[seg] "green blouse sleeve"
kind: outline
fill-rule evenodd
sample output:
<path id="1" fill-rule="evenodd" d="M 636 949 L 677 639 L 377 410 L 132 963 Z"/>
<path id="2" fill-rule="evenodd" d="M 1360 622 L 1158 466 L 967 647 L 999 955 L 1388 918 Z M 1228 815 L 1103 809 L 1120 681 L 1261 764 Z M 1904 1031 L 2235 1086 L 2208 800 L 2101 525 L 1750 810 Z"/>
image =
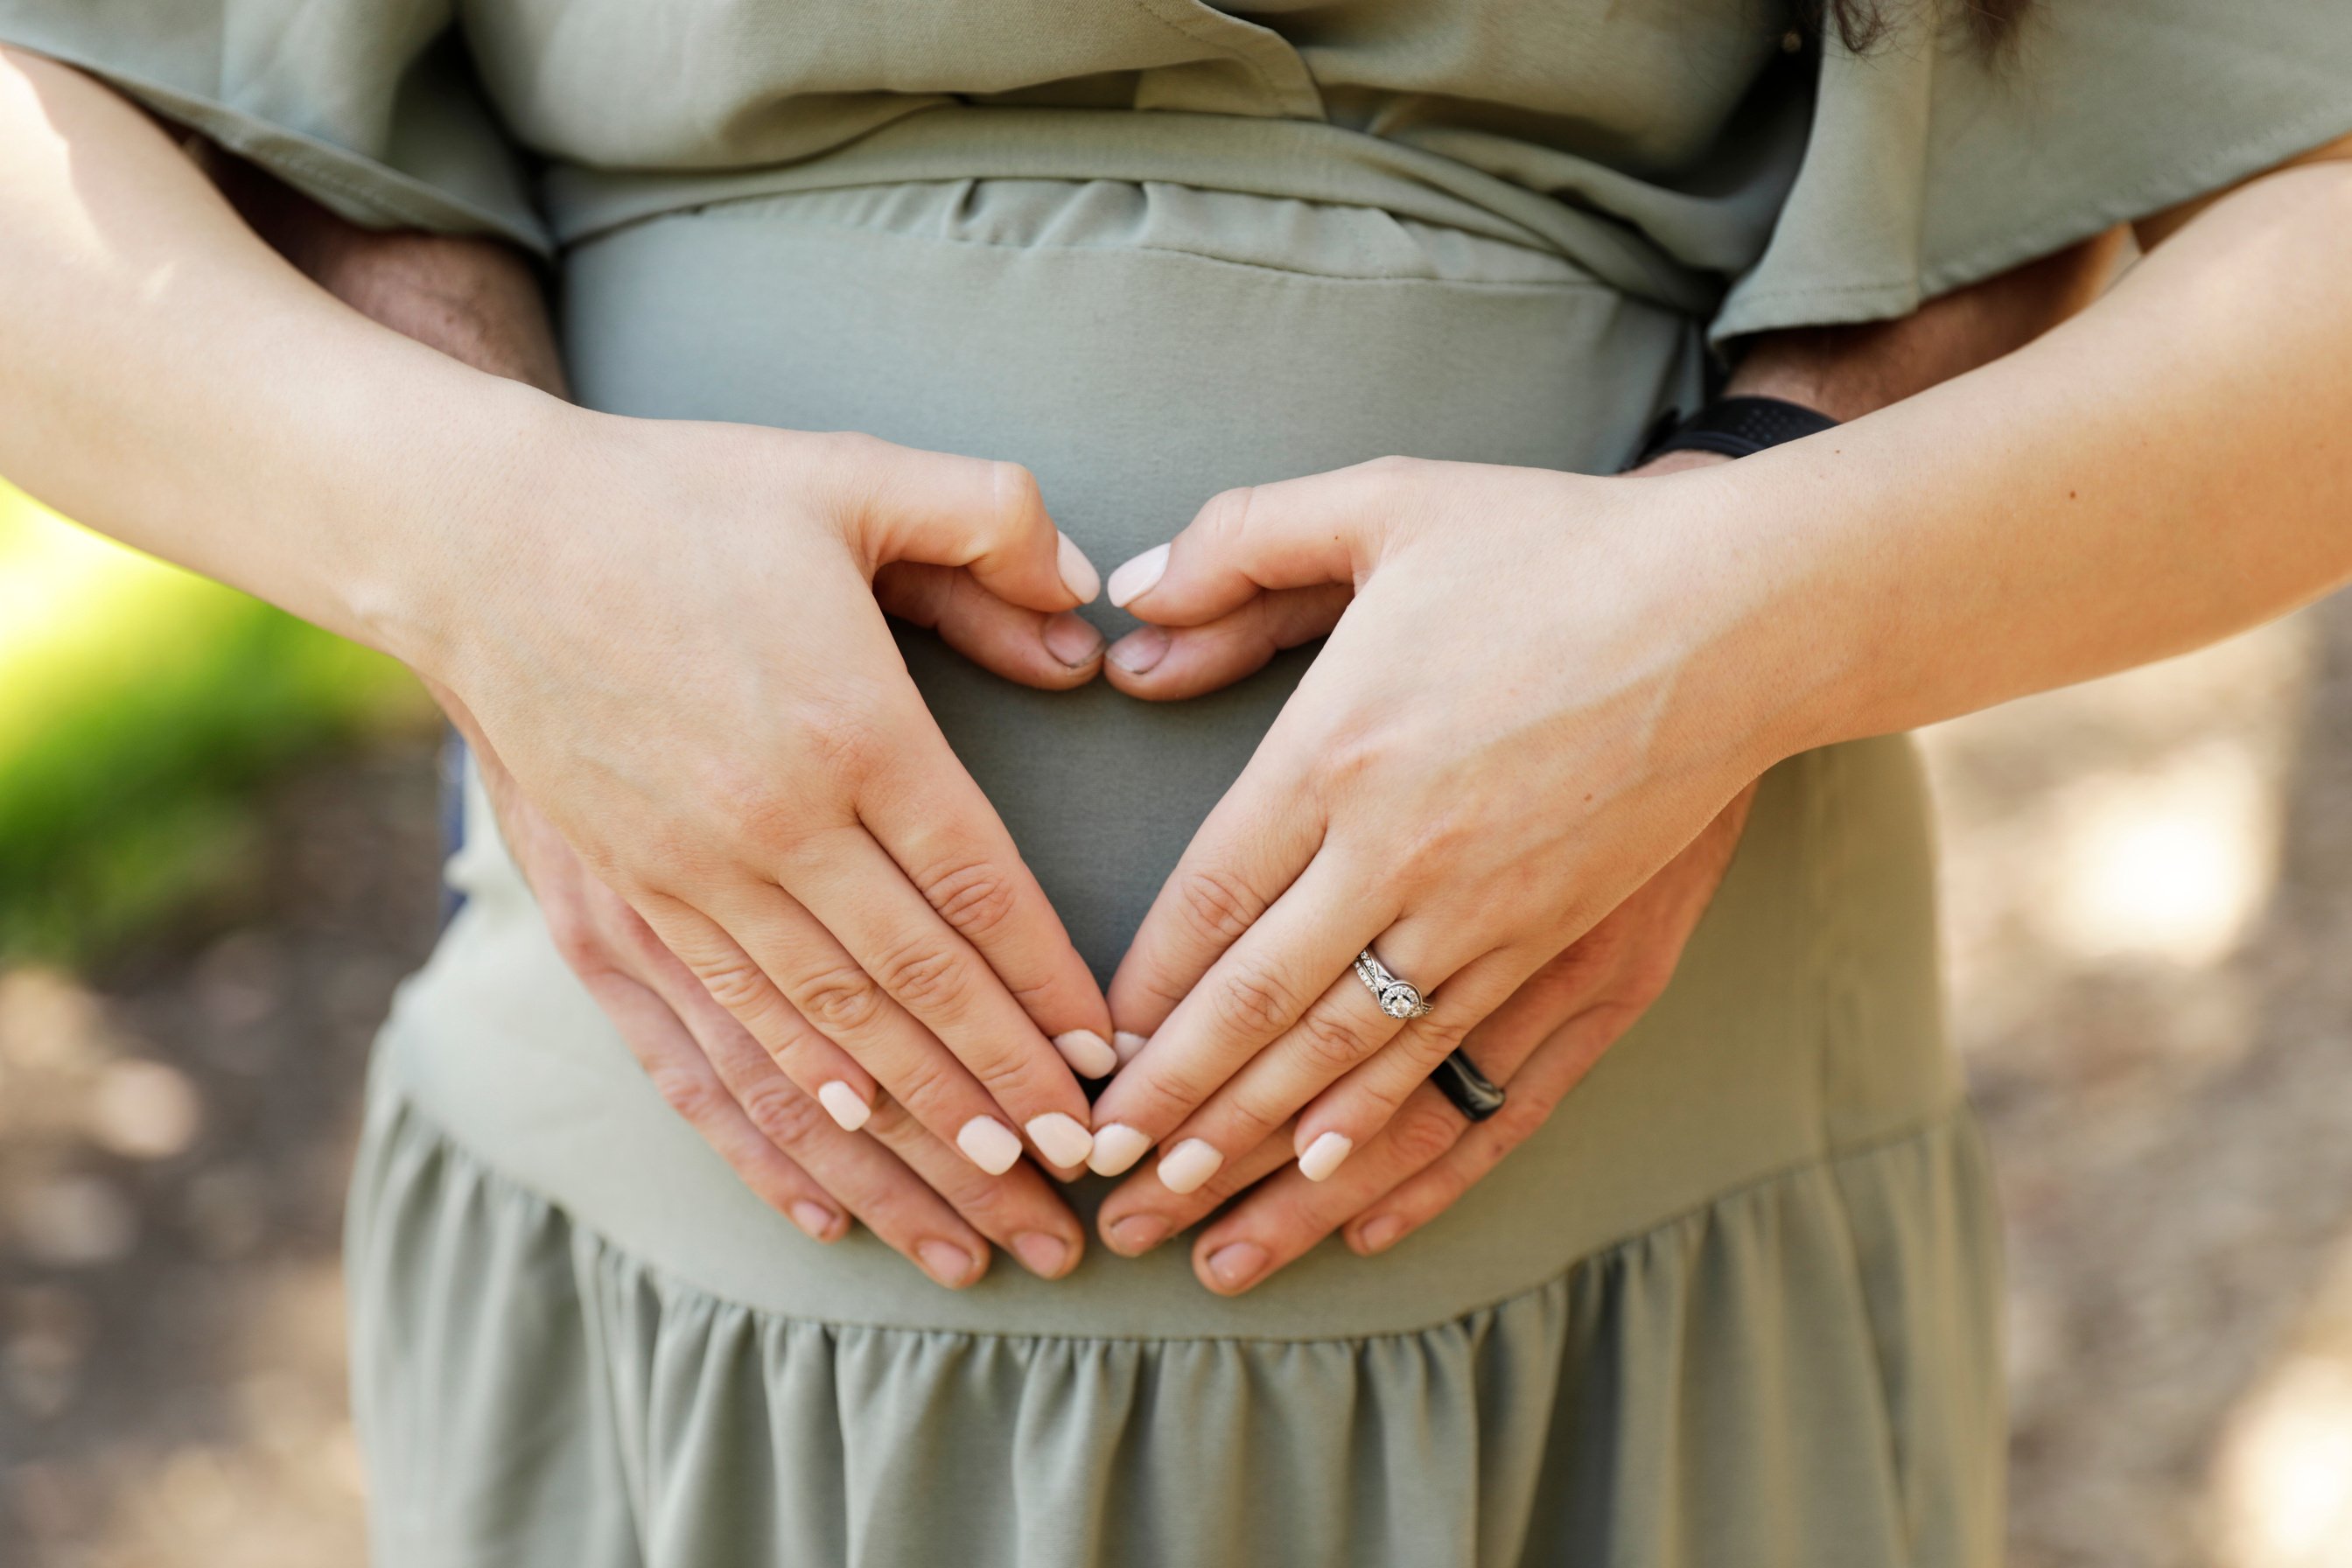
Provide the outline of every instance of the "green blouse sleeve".
<path id="1" fill-rule="evenodd" d="M 196 130 L 354 222 L 366 226 L 496 236 L 543 253 L 548 242 L 530 199 L 521 158 L 486 103 L 451 20 L 451 0 L 0 0 L 0 40 L 87 69 L 171 121 Z"/>
<path id="2" fill-rule="evenodd" d="M 1938 28 L 1925 15 L 1954 6 L 1891 5 L 1911 21 L 1857 58 L 1831 42 L 1822 52 L 1811 132 L 1800 171 L 1759 260 L 1737 279 L 1710 330 L 1716 342 L 1759 331 L 1899 317 L 1927 300 L 2256 173 L 2352 131 L 2352 7 L 2338 0 L 2038 0 L 2007 49 L 1989 57 L 1948 20 Z"/>

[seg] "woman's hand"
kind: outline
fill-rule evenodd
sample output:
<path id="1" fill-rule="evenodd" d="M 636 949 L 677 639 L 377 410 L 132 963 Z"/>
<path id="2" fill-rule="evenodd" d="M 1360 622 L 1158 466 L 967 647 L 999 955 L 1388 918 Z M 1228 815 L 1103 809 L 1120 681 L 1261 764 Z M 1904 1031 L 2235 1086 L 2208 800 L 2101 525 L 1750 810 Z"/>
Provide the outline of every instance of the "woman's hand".
<path id="1" fill-rule="evenodd" d="M 1436 1063 L 1519 986 L 1677 853 L 1775 758 L 1759 723 L 1761 672 L 1721 655 L 1741 615 L 1737 548 L 1699 546 L 1687 475 L 1638 485 L 1537 470 L 1393 459 L 1218 497 L 1181 536 L 1115 574 L 1112 598 L 1150 622 L 1180 628 L 1215 622 L 1268 589 L 1353 588 L 1328 642 L 1244 773 L 1202 828 L 1156 901 L 1111 986 L 1118 1027 L 1151 1037 L 1097 1102 L 1096 1169 L 1118 1171 L 1160 1143 L 1159 1184 L 1181 1196 L 1295 1116 L 1290 1145 L 1309 1177 L 1327 1178 L 1376 1134 Z M 1407 1022 L 1386 1016 L 1349 965 L 1367 945 L 1435 1002 L 1430 1016 Z"/>
<path id="2" fill-rule="evenodd" d="M 1172 1194 L 1151 1171 L 1139 1172 L 1106 1200 L 1097 1223 L 1115 1251 L 1135 1254 L 1189 1226 L 1237 1195 L 1240 1201 L 1193 1243 L 1194 1272 L 1212 1290 L 1233 1295 L 1261 1282 L 1339 1229 L 1360 1256 L 1382 1252 L 1444 1210 L 1547 1121 L 1562 1099 L 1663 993 L 1735 855 L 1755 793 L 1751 784 L 1656 875 L 1538 972 L 1471 1033 L 1463 1049 L 1486 1076 L 1509 1089 L 1504 1108 L 1486 1122 L 1473 1124 L 1433 1085 L 1417 1088 L 1391 1121 L 1326 1179 L 1317 1182 L 1293 1165 L 1288 1126 L 1188 1195 Z"/>
<path id="3" fill-rule="evenodd" d="M 780 1071 L 769 1055 L 712 997 L 625 903 L 595 879 L 561 836 L 526 799 L 494 755 L 476 755 L 504 840 L 536 896 L 556 948 L 615 1026 L 656 1088 L 756 1194 L 817 1241 L 832 1242 L 845 1234 L 853 1215 L 941 1286 L 960 1289 L 986 1272 L 992 1240 L 1041 1277 L 1058 1278 L 1076 1265 L 1085 1246 L 1077 1220 L 1041 1175 L 1024 1166 L 990 1177 L 931 1136 L 894 1103 L 879 1106 L 861 1134 L 844 1131 Z"/>
<path id="4" fill-rule="evenodd" d="M 887 1090 L 922 1126 L 993 1175 L 1020 1157 L 1019 1126 L 1047 1163 L 1068 1173 L 1087 1157 L 1087 1102 L 1064 1058 L 1098 1073 L 1111 1064 L 1107 1005 L 995 814 L 953 756 L 910 682 L 877 601 L 876 574 L 892 566 L 891 597 L 947 630 L 1025 618 L 1031 649 L 1049 648 L 1047 623 L 1097 592 L 1094 569 L 1054 527 L 1027 473 L 1013 465 L 913 451 L 867 437 L 601 416 L 548 403 L 542 426 L 506 459 L 507 509 L 478 518 L 446 593 L 388 638 L 453 694 L 452 713 L 476 743 L 502 761 L 556 829 L 800 1088 L 854 1131 Z"/>

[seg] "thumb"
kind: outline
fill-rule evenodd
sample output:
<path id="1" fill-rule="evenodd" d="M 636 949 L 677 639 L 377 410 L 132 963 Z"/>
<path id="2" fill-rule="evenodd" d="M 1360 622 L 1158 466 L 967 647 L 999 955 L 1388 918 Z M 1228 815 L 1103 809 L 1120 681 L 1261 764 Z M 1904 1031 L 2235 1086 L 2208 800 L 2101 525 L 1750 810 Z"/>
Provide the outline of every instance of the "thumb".
<path id="1" fill-rule="evenodd" d="M 1138 555 L 1112 572 L 1109 602 L 1146 620 L 1167 626 L 1198 626 L 1235 610 L 1263 590 L 1358 584 L 1377 558 L 1387 524 L 1412 488 L 1419 465 L 1404 459 L 1386 458 L 1332 472 L 1227 491 L 1211 500 L 1175 540 Z"/>
<path id="2" fill-rule="evenodd" d="M 899 561 L 968 569 L 978 584 L 1006 602 L 1045 612 L 1066 609 L 1097 596 L 1099 576 L 1078 546 L 1056 530 L 1031 472 L 1019 464 L 919 450 L 864 437 L 827 437 L 834 453 L 835 494 L 845 499 L 845 520 L 870 570 Z"/>

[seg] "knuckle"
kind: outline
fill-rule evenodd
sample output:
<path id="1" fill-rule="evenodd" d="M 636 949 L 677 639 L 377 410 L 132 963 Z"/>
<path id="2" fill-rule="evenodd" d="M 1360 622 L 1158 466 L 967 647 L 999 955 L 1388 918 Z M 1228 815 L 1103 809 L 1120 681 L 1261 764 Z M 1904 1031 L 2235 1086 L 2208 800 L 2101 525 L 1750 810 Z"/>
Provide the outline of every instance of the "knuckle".
<path id="1" fill-rule="evenodd" d="M 1255 1039 L 1276 1034 L 1297 1012 L 1293 988 L 1276 975 L 1262 969 L 1248 967 L 1223 980 L 1212 993 L 1212 1005 L 1217 1024 L 1232 1034 Z"/>
<path id="2" fill-rule="evenodd" d="M 1389 1125 L 1389 1136 L 1399 1157 L 1415 1168 L 1432 1163 L 1446 1153 L 1459 1139 L 1463 1124 L 1458 1115 L 1435 1104 L 1410 1104 L 1397 1113 Z"/>
<path id="3" fill-rule="evenodd" d="M 1344 1073 L 1371 1054 L 1381 1043 L 1370 1027 L 1335 1009 L 1316 1007 L 1302 1019 L 1297 1031 L 1297 1047 L 1309 1066 L 1329 1078 Z"/>
<path id="4" fill-rule="evenodd" d="M 1212 532 L 1235 539 L 1246 531 L 1255 498 L 1255 488 L 1244 486 L 1230 489 L 1214 495 L 1203 509 L 1203 519 Z"/>
<path id="5" fill-rule="evenodd" d="M 1179 906 L 1198 932 L 1227 946 L 1246 932 L 1263 912 L 1265 905 L 1244 883 L 1226 873 L 1213 869 L 1200 869 L 1188 874 L 1178 888 Z"/>
<path id="6" fill-rule="evenodd" d="M 788 1081 L 778 1078 L 754 1084 L 736 1096 L 740 1107 L 758 1131 L 780 1149 L 793 1150 L 821 1131 L 820 1124 L 832 1125 L 820 1108 Z"/>
<path id="7" fill-rule="evenodd" d="M 1034 473 L 1023 464 L 998 459 L 990 465 L 990 478 L 1000 522 L 1009 528 L 1024 524 L 1037 517 L 1043 510 L 1042 489 Z"/>
<path id="8" fill-rule="evenodd" d="M 543 917 L 551 943 L 566 966 L 583 978 L 612 972 L 612 954 L 593 923 L 578 910 L 565 903 L 541 907 Z"/>
<path id="9" fill-rule="evenodd" d="M 871 1027 L 881 1016 L 885 998 L 873 978 L 854 964 L 841 964 L 807 976 L 795 984 L 791 995 L 793 1004 L 812 1025 L 830 1037 L 858 1034 Z"/>
<path id="10" fill-rule="evenodd" d="M 739 952 L 721 957 L 707 958 L 692 967 L 698 978 L 716 1003 L 741 1019 L 759 1016 L 766 1008 L 770 989 L 768 979 L 748 957 Z"/>
<path id="11" fill-rule="evenodd" d="M 973 941 L 984 940 L 1006 925 L 1018 907 L 1018 896 L 1010 878 L 1000 868 L 988 861 L 962 861 L 947 864 L 918 879 L 919 887 L 929 902 L 953 928 Z"/>
<path id="12" fill-rule="evenodd" d="M 665 1103 L 689 1123 L 698 1128 L 707 1127 L 720 1110 L 724 1092 L 714 1079 L 698 1071 L 684 1068 L 662 1067 L 648 1070 L 648 1077 Z"/>
<path id="13" fill-rule="evenodd" d="M 852 792 L 878 773 L 892 752 L 892 740 L 873 706 L 838 697 L 816 701 L 803 712 L 799 727 L 805 760 L 838 785 Z M 764 812 L 753 819 L 766 827 L 769 834 L 789 833 L 803 812 L 792 802 L 776 800 L 770 790 Z"/>
<path id="14" fill-rule="evenodd" d="M 925 1053 L 894 1074 L 889 1085 L 889 1094 L 906 1108 L 911 1121 L 946 1126 L 952 1134 L 953 1101 L 958 1077 L 950 1060 L 942 1055 Z M 888 1106 L 887 1100 L 877 1110 L 877 1115 Z M 929 1136 L 928 1129 L 923 1129 L 923 1135 Z"/>
<path id="15" fill-rule="evenodd" d="M 1415 1058 L 1433 1066 L 1460 1047 L 1467 1038 L 1475 1021 L 1466 1016 L 1466 1010 L 1458 1010 L 1454 1016 L 1441 1010 L 1418 1022 L 1413 1028 L 1412 1048 Z"/>
<path id="16" fill-rule="evenodd" d="M 873 966 L 873 977 L 886 992 L 919 1015 L 960 1012 L 970 999 L 973 979 L 961 955 L 926 934 L 908 940 L 877 957 Z"/>

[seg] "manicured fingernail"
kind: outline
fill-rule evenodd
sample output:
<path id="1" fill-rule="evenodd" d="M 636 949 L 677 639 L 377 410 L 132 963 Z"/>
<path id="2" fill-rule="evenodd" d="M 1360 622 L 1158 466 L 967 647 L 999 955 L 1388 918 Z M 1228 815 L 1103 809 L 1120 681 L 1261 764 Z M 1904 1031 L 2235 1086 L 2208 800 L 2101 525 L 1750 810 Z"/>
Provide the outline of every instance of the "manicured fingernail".
<path id="1" fill-rule="evenodd" d="M 1378 1253 L 1395 1244 L 1404 1235 L 1405 1222 L 1397 1215 L 1390 1215 L 1377 1217 L 1366 1223 L 1359 1233 L 1360 1242 L 1365 1253 Z"/>
<path id="2" fill-rule="evenodd" d="M 1108 595 L 1113 606 L 1124 608 L 1134 599 L 1152 588 L 1163 575 L 1170 557 L 1170 544 L 1161 543 L 1123 563 L 1113 572 L 1109 580 Z"/>
<path id="3" fill-rule="evenodd" d="M 1264 1247 L 1253 1242 L 1244 1241 L 1227 1245 L 1212 1253 L 1207 1260 L 1209 1270 L 1219 1285 L 1225 1289 L 1236 1289 L 1248 1283 L 1263 1272 L 1268 1261 L 1268 1255 Z"/>
<path id="4" fill-rule="evenodd" d="M 1048 651 L 1056 660 L 1072 668 L 1081 668 L 1092 662 L 1103 650 L 1103 637 L 1085 619 L 1072 612 L 1061 612 L 1047 618 L 1044 624 L 1042 638 Z"/>
<path id="5" fill-rule="evenodd" d="M 1334 1173 L 1352 1151 L 1352 1141 L 1336 1131 L 1326 1131 L 1314 1140 L 1297 1161 L 1301 1173 L 1310 1181 L 1321 1182 Z"/>
<path id="6" fill-rule="evenodd" d="M 1160 663 L 1171 646 L 1171 638 L 1166 630 L 1147 625 L 1121 638 L 1109 648 L 1107 657 L 1123 671 L 1136 676 L 1147 673 Z"/>
<path id="7" fill-rule="evenodd" d="M 1167 1221 L 1156 1215 L 1136 1215 L 1116 1222 L 1110 1226 L 1109 1238 L 1116 1249 L 1128 1256 L 1138 1255 L 1159 1244 L 1169 1234 L 1170 1226 Z"/>
<path id="8" fill-rule="evenodd" d="M 1128 1031 L 1115 1031 L 1113 1037 L 1113 1047 L 1118 1064 L 1123 1066 L 1142 1049 L 1148 1042 L 1149 1037 Z"/>
<path id="9" fill-rule="evenodd" d="M 1058 534 L 1058 571 L 1066 587 L 1083 603 L 1093 601 L 1102 585 L 1099 575 L 1081 549 L 1066 534 Z"/>
<path id="10" fill-rule="evenodd" d="M 1019 1138 L 1006 1126 L 991 1117 L 981 1116 L 971 1119 L 959 1131 L 956 1138 L 957 1145 L 977 1165 L 990 1174 L 1003 1174 L 1020 1157 L 1023 1149 Z"/>
<path id="11" fill-rule="evenodd" d="M 1066 1113 L 1051 1112 L 1032 1119 L 1024 1124 L 1033 1142 L 1053 1165 L 1066 1169 L 1077 1167 L 1085 1163 L 1093 1148 L 1094 1137 L 1084 1125 Z"/>
<path id="12" fill-rule="evenodd" d="M 1118 1176 L 1132 1167 L 1152 1145 L 1152 1139 L 1139 1130 L 1122 1123 L 1113 1122 L 1095 1130 L 1093 1136 L 1093 1150 L 1088 1161 L 1089 1168 L 1098 1175 Z"/>
<path id="13" fill-rule="evenodd" d="M 1157 1171 L 1161 1183 L 1172 1193 L 1181 1195 L 1194 1192 L 1214 1175 L 1224 1161 L 1223 1152 L 1203 1140 L 1195 1138 L 1183 1141 L 1159 1163 Z"/>
<path id="14" fill-rule="evenodd" d="M 1052 1037 L 1052 1042 L 1074 1071 L 1084 1077 L 1098 1079 L 1107 1076 L 1118 1066 L 1121 1059 L 1109 1043 L 1091 1030 L 1078 1029 Z"/>
<path id="15" fill-rule="evenodd" d="M 1067 1266 L 1071 1250 L 1068 1242 L 1049 1233 L 1025 1232 L 1014 1236 L 1011 1248 L 1033 1274 L 1050 1279 L 1057 1277 Z"/>
<path id="16" fill-rule="evenodd" d="M 975 1268 L 975 1259 L 962 1248 L 943 1241 L 928 1240 L 918 1244 L 917 1254 L 923 1268 L 936 1282 L 953 1288 L 967 1283 Z"/>
<path id="17" fill-rule="evenodd" d="M 832 1211 L 814 1202 L 803 1200 L 790 1205 L 790 1215 L 796 1225 L 814 1239 L 823 1242 L 832 1240 L 839 1217 Z"/>
<path id="18" fill-rule="evenodd" d="M 873 1108 L 845 1081 L 831 1080 L 819 1087 L 817 1098 L 824 1108 L 844 1131 L 856 1131 L 862 1128 L 870 1117 Z"/>

